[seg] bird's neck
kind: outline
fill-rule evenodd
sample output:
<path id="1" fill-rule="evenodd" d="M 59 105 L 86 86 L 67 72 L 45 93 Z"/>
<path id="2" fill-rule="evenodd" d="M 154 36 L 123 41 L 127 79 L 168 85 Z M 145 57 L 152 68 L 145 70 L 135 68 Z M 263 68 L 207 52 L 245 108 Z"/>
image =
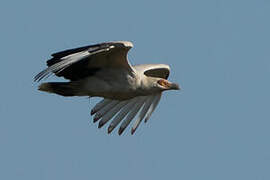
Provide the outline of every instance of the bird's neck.
<path id="1" fill-rule="evenodd" d="M 143 75 L 139 81 L 139 85 L 138 89 L 145 94 L 150 95 L 148 94 L 153 94 L 154 92 L 158 92 L 159 90 L 152 85 L 156 82 L 153 79 L 153 78 Z"/>

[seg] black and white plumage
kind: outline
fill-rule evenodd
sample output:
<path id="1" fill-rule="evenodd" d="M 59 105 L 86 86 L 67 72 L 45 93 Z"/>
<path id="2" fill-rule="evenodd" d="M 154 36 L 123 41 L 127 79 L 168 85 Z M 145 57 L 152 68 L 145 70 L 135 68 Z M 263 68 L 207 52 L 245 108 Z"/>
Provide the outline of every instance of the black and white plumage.
<path id="1" fill-rule="evenodd" d="M 148 120 L 159 102 L 162 92 L 166 90 L 176 90 L 180 89 L 178 85 L 167 80 L 170 72 L 169 66 L 164 64 L 151 64 L 131 66 L 127 58 L 128 50 L 133 47 L 133 43 L 126 41 L 118 41 L 116 42 L 110 42 L 87 46 L 63 51 L 53 54 L 51 59 L 47 61 L 48 68 L 42 71 L 34 77 L 35 81 L 39 81 L 44 78 L 52 74 L 71 80 L 68 82 L 53 82 L 43 83 L 39 86 L 39 90 L 64 96 L 76 96 L 103 97 L 104 99 L 97 103 L 91 111 L 91 115 L 94 115 L 94 122 L 99 121 L 98 127 L 100 128 L 112 119 L 107 132 L 111 133 L 116 126 L 120 123 L 119 136 L 123 132 L 137 114 L 139 114 L 132 127 L 131 132 L 133 134 L 143 119 Z"/>

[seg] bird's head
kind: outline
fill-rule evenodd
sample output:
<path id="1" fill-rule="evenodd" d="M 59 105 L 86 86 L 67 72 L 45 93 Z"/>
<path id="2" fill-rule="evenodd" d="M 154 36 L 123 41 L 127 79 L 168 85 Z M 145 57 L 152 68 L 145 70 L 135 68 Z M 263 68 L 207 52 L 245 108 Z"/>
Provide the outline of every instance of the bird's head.
<path id="1" fill-rule="evenodd" d="M 161 78 L 157 78 L 151 77 L 149 80 L 151 81 L 152 87 L 156 89 L 161 91 L 168 90 L 180 90 L 180 88 L 178 84 L 177 83 L 173 83 L 165 79 Z"/>

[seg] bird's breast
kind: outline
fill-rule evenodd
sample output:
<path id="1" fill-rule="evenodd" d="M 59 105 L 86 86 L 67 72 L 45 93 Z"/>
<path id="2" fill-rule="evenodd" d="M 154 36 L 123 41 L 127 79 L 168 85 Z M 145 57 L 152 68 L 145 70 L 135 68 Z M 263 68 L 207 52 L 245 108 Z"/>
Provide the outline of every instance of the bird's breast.
<path id="1" fill-rule="evenodd" d="M 116 99 L 121 100 L 130 99 L 134 97 L 139 96 L 145 95 L 142 90 L 140 86 L 140 78 L 136 76 L 131 75 L 128 73 L 124 71 L 111 69 L 105 69 L 101 71 L 100 71 L 94 76 L 92 76 L 84 80 L 84 88 L 87 93 L 87 95 L 92 96 L 98 96 L 111 99 Z"/>

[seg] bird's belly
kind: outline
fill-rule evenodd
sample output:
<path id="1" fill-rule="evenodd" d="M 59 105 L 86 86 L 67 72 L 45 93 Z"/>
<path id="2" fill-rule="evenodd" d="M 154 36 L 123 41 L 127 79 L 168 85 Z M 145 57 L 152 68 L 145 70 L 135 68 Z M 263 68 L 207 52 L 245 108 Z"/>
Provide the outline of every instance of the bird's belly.
<path id="1" fill-rule="evenodd" d="M 120 88 L 122 89 L 116 88 L 112 88 L 108 91 L 102 91 L 96 94 L 96 96 L 98 96 L 110 99 L 124 100 L 133 98 L 139 96 L 146 96 L 151 95 L 154 93 L 151 91 L 143 91 L 140 89 L 130 89 Z"/>
<path id="2" fill-rule="evenodd" d="M 141 92 L 135 89 L 127 88 L 129 87 L 124 87 L 122 83 L 122 87 L 120 88 L 117 86 L 110 85 L 110 88 L 103 89 L 95 92 L 95 96 L 103 97 L 106 98 L 111 99 L 124 100 L 133 98 L 137 96 L 144 96 L 148 94 L 146 94 Z"/>
<path id="3" fill-rule="evenodd" d="M 130 99 L 137 96 L 141 96 L 146 95 L 146 94 L 137 89 L 133 84 L 132 80 L 128 79 L 123 79 L 119 80 L 118 78 L 114 79 L 107 80 L 101 79 L 97 77 L 90 77 L 92 78 L 85 79 L 83 83 L 83 85 L 84 83 L 83 90 L 87 96 L 97 96 L 112 99 L 116 99 L 121 100 Z"/>
<path id="4" fill-rule="evenodd" d="M 125 100 L 133 98 L 137 96 L 137 95 L 133 93 L 121 92 L 104 92 L 96 96 L 99 96 L 110 99 Z"/>

